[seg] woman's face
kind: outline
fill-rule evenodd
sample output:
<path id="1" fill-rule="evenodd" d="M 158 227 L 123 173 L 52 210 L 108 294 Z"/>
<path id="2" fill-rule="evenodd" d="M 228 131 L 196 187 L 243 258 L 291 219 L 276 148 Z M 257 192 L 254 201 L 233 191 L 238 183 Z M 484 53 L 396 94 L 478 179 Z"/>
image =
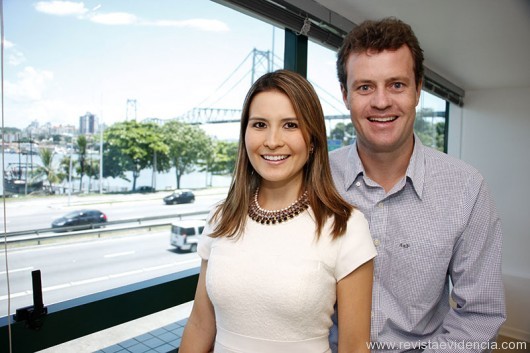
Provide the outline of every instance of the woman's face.
<path id="1" fill-rule="evenodd" d="M 279 91 L 273 90 L 258 93 L 253 99 L 249 108 L 249 118 L 245 136 L 246 151 L 253 168 L 262 178 L 261 186 L 265 187 L 269 185 L 274 187 L 288 185 L 294 186 L 299 188 L 302 184 L 303 178 L 303 168 L 309 157 L 308 147 L 301 130 L 299 122 L 291 102 L 287 96 Z"/>

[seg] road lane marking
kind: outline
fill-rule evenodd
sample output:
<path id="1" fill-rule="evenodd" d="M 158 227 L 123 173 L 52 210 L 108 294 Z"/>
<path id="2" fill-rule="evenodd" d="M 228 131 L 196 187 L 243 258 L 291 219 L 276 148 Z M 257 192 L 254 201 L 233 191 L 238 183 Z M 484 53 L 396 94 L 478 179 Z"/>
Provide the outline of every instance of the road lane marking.
<path id="1" fill-rule="evenodd" d="M 115 257 L 124 256 L 135 254 L 135 251 L 130 251 L 126 252 L 123 252 L 111 254 L 104 255 L 104 258 L 111 258 Z"/>
<path id="2" fill-rule="evenodd" d="M 79 281 L 75 281 L 63 284 L 53 286 L 45 287 L 41 290 L 45 292 L 62 289 L 74 286 L 87 284 L 104 281 L 109 279 L 123 277 L 127 276 L 136 275 L 143 272 L 147 272 L 154 271 L 170 267 L 177 267 L 180 265 L 184 265 L 196 262 L 200 259 L 191 259 L 191 260 L 150 267 L 137 270 L 131 271 L 88 279 Z M 32 290 L 22 291 L 24 292 L 13 293 L 10 295 L 11 299 L 28 295 L 32 295 Z M 3 295 L 5 296 L 0 296 L 0 302 L 8 299 L 8 295 Z M 19 271 L 28 270 L 28 268 L 23 269 L 19 269 Z"/>
<path id="3" fill-rule="evenodd" d="M 10 297 L 13 298 L 20 297 L 33 294 L 32 293 L 32 291 L 23 291 L 25 292 L 20 292 L 11 294 Z M 5 295 L 4 296 L 0 296 L 0 300 L 7 300 L 9 296 Z"/>
<path id="4" fill-rule="evenodd" d="M 27 267 L 25 268 L 24 268 L 9 270 L 10 275 L 12 273 L 18 272 L 29 271 L 34 269 L 34 267 Z M 0 274 L 5 274 L 8 272 L 6 271 L 0 271 Z"/>
<path id="5" fill-rule="evenodd" d="M 63 289 L 71 286 L 72 285 L 68 283 L 66 284 L 61 284 L 53 286 L 46 287 L 41 290 L 44 292 L 51 291 L 61 289 Z"/>
<path id="6" fill-rule="evenodd" d="M 89 279 L 79 281 L 75 281 L 71 282 L 70 283 L 75 286 L 76 285 L 80 285 L 92 283 L 103 281 L 108 279 L 108 276 L 104 276 L 100 277 L 97 277 Z"/>
<path id="7" fill-rule="evenodd" d="M 117 278 L 131 275 L 135 275 L 143 272 L 143 269 L 139 269 L 141 270 L 137 270 L 125 272 L 122 273 L 109 275 L 109 278 Z"/>

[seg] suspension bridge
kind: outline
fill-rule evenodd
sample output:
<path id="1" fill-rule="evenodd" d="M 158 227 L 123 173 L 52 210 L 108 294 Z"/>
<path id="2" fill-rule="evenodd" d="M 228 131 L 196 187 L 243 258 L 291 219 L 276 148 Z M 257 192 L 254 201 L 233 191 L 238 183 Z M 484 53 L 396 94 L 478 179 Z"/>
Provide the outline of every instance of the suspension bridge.
<path id="1" fill-rule="evenodd" d="M 215 107 L 220 102 L 224 100 L 226 96 L 238 89 L 243 95 L 239 100 L 242 105 L 244 95 L 252 83 L 259 77 L 264 74 L 280 68 L 276 63 L 283 63 L 283 59 L 279 58 L 272 51 L 262 51 L 254 48 L 247 55 L 231 73 L 216 89 L 212 94 L 201 101 L 198 106 L 191 109 L 185 113 L 170 120 L 178 120 L 190 124 L 215 124 L 239 122 L 241 117 L 241 109 Z M 334 107 L 343 107 L 343 102 L 333 95 L 329 93 L 313 82 L 311 82 L 315 88 L 323 105 Z M 127 120 L 133 119 L 136 120 L 136 100 L 127 99 Z M 342 114 L 340 110 L 336 108 L 337 115 L 326 115 L 326 120 L 349 120 L 351 116 Z M 154 122 L 161 125 L 169 121 L 157 118 L 149 118 L 142 120 L 145 122 Z"/>

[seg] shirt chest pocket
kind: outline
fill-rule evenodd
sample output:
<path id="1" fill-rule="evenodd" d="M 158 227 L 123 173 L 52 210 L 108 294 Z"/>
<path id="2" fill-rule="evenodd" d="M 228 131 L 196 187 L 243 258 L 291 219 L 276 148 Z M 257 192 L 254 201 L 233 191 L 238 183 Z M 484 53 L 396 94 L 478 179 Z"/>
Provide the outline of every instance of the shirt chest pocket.
<path id="1" fill-rule="evenodd" d="M 390 279 L 391 291 L 398 301 L 404 303 L 411 305 L 430 305 L 440 297 L 446 282 L 448 267 L 452 254 L 452 247 L 448 245 L 406 240 L 396 240 L 389 248 L 390 253 L 391 275 Z"/>

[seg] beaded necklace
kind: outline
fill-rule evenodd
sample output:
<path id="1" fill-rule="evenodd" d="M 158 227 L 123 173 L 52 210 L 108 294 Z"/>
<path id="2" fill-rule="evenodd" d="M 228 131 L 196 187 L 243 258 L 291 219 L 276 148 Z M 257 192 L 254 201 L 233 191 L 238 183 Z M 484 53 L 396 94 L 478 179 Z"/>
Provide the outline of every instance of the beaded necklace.
<path id="1" fill-rule="evenodd" d="M 294 202 L 289 206 L 285 208 L 277 210 L 266 210 L 260 207 L 258 200 L 259 187 L 258 187 L 249 206 L 248 213 L 251 219 L 261 224 L 272 225 L 290 220 L 304 211 L 309 207 L 309 201 L 307 195 L 307 190 Z"/>

